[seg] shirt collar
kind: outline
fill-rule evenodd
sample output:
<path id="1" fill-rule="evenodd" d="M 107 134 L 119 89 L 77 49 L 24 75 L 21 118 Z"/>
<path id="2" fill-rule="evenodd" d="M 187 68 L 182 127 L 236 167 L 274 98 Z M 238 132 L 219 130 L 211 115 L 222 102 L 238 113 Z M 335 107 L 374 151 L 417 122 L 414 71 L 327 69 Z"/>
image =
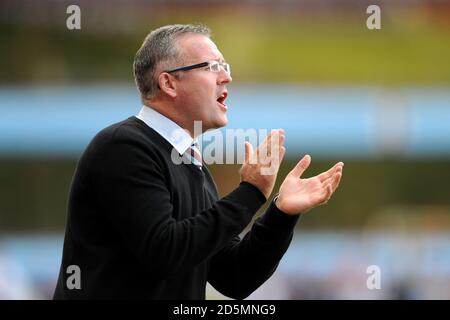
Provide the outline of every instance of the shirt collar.
<path id="1" fill-rule="evenodd" d="M 177 150 L 180 155 L 183 155 L 190 146 L 196 141 L 182 128 L 177 124 L 165 116 L 151 108 L 144 105 L 141 109 L 139 113 L 136 117 L 140 119 L 159 134 L 165 139 Z"/>

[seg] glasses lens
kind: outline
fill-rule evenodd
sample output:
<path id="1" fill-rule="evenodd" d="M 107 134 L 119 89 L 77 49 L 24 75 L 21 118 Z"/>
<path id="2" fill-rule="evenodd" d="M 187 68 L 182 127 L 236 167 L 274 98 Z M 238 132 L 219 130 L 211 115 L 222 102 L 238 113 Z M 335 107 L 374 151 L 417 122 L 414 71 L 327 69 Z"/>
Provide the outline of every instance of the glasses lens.
<path id="1" fill-rule="evenodd" d="M 220 72 L 221 70 L 221 66 L 224 70 L 226 73 L 231 74 L 230 65 L 227 63 L 211 62 L 209 66 L 210 70 L 214 72 Z"/>
<path id="2" fill-rule="evenodd" d="M 220 72 L 220 64 L 217 62 L 212 62 L 210 65 L 210 70 L 214 72 Z"/>
<path id="3" fill-rule="evenodd" d="M 229 74 L 231 74 L 231 72 L 230 65 L 228 63 L 224 63 L 223 66 L 225 71 Z"/>

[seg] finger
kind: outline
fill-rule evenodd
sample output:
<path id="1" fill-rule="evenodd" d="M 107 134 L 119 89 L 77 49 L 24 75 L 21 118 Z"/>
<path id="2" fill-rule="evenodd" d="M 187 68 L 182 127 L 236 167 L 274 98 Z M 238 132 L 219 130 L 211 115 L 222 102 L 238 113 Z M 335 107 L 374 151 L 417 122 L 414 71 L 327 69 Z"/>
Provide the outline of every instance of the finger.
<path id="1" fill-rule="evenodd" d="M 342 177 L 342 173 L 339 172 L 335 174 L 335 178 L 333 180 L 331 184 L 332 186 L 333 194 L 339 185 Z"/>
<path id="2" fill-rule="evenodd" d="M 334 181 L 336 180 L 336 176 L 341 173 L 338 172 L 334 174 L 331 177 L 326 180 L 322 182 L 322 185 L 325 187 L 330 184 L 333 186 L 334 186 Z"/>
<path id="3" fill-rule="evenodd" d="M 280 152 L 280 130 L 272 130 L 271 132 L 257 150 L 257 155 L 258 161 L 262 163 L 262 164 L 266 164 L 271 163 L 274 159 L 278 161 Z"/>
<path id="4" fill-rule="evenodd" d="M 276 129 L 278 130 L 273 130 L 273 133 L 272 133 L 269 141 L 267 141 L 271 144 L 268 147 L 269 154 L 270 154 L 277 150 L 282 146 L 284 145 L 285 136 L 284 134 L 284 130 L 282 129 Z"/>
<path id="5" fill-rule="evenodd" d="M 280 160 L 280 156 L 282 152 L 282 148 L 284 147 L 284 143 L 285 137 L 282 129 L 278 129 L 278 133 L 274 133 L 271 138 L 268 155 L 270 158 L 277 157 L 279 158 L 276 160 Z"/>
<path id="6" fill-rule="evenodd" d="M 332 188 L 331 184 L 329 184 L 322 189 L 322 193 L 319 204 L 320 205 L 327 203 L 331 196 L 332 192 Z"/>
<path id="7" fill-rule="evenodd" d="M 274 129 L 267 135 L 265 139 L 261 145 L 268 145 L 270 146 L 276 144 L 277 142 L 281 145 L 284 141 L 285 136 L 284 129 Z"/>
<path id="8" fill-rule="evenodd" d="M 281 132 L 277 129 L 272 129 L 268 135 L 266 137 L 264 141 L 265 144 L 270 144 L 270 143 L 272 140 L 274 136 L 278 136 L 280 133 Z"/>
<path id="9" fill-rule="evenodd" d="M 333 190 L 332 191 L 332 186 L 329 184 L 326 188 L 326 192 L 325 203 L 328 202 L 328 201 L 331 197 Z"/>
<path id="10" fill-rule="evenodd" d="M 326 182 L 328 179 L 332 177 L 335 170 L 335 168 L 334 166 L 328 170 L 327 171 L 322 173 L 317 176 L 322 183 Z"/>
<path id="11" fill-rule="evenodd" d="M 283 145 L 280 149 L 279 163 L 281 163 L 283 160 L 284 156 L 286 152 L 286 149 Z"/>
<path id="12" fill-rule="evenodd" d="M 274 133 L 271 137 L 270 145 L 267 154 L 260 154 L 261 157 L 262 155 L 261 163 L 266 164 L 270 163 L 272 166 L 272 164 L 278 167 L 281 163 L 284 157 L 286 150 L 284 146 L 283 145 L 284 141 L 284 137 L 280 130 L 279 131 L 278 133 Z"/>
<path id="13" fill-rule="evenodd" d="M 276 152 L 277 149 L 279 145 L 280 134 L 279 133 L 276 129 L 273 134 L 271 136 L 268 142 L 267 149 L 267 155 L 271 157 L 272 153 Z"/>
<path id="14" fill-rule="evenodd" d="M 322 173 L 318 175 L 319 180 L 324 183 L 327 180 L 332 177 L 336 170 L 342 169 L 343 164 L 344 163 L 340 162 L 336 164 L 335 165 L 325 172 Z"/>
<path id="15" fill-rule="evenodd" d="M 342 174 L 340 173 L 336 173 L 333 177 L 332 181 L 325 185 L 326 193 L 327 193 L 326 197 L 327 197 L 326 201 L 328 201 L 337 188 L 341 180 Z"/>
<path id="16" fill-rule="evenodd" d="M 280 129 L 279 140 L 279 146 L 284 146 L 285 140 L 285 136 L 284 131 L 280 131 L 283 129 Z"/>
<path id="17" fill-rule="evenodd" d="M 338 165 L 336 165 L 336 166 L 331 169 L 335 168 L 334 169 L 334 171 L 332 171 L 331 175 L 330 175 L 324 179 L 326 180 L 321 181 L 323 185 L 324 184 L 325 185 L 332 182 L 334 178 L 337 173 L 341 173 L 342 175 L 342 170 L 343 170 L 342 166 Z M 320 176 L 319 174 L 319 178 L 320 180 Z"/>
<path id="18" fill-rule="evenodd" d="M 245 162 L 248 163 L 253 154 L 253 147 L 251 143 L 247 142 L 245 142 Z"/>
<path id="19" fill-rule="evenodd" d="M 271 132 L 267 135 L 263 141 L 258 147 L 256 151 L 258 156 L 258 158 L 260 154 L 267 155 L 269 154 L 268 146 L 270 146 L 272 137 L 276 132 L 276 130 L 271 130 Z"/>
<path id="20" fill-rule="evenodd" d="M 297 164 L 289 174 L 298 178 L 302 177 L 301 176 L 304 172 L 309 166 L 311 162 L 311 158 L 309 155 L 305 155 Z"/>

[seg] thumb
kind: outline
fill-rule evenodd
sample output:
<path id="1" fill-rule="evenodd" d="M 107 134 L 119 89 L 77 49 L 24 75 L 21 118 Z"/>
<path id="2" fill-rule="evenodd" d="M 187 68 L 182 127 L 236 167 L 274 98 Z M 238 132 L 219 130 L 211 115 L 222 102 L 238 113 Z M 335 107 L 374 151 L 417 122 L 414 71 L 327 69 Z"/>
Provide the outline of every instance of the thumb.
<path id="1" fill-rule="evenodd" d="M 253 154 L 253 147 L 250 142 L 245 142 L 245 162 L 248 163 L 250 159 Z"/>
<path id="2" fill-rule="evenodd" d="M 305 155 L 297 164 L 289 174 L 298 178 L 302 177 L 301 176 L 304 172 L 309 166 L 311 162 L 311 158 L 309 155 Z"/>

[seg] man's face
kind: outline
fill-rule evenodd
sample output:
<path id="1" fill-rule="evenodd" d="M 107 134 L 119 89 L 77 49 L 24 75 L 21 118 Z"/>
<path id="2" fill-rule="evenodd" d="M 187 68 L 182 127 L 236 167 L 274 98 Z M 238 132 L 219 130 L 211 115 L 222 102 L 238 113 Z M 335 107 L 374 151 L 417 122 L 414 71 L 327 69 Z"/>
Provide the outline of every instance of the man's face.
<path id="1" fill-rule="evenodd" d="M 206 67 L 181 72 L 184 72 L 178 81 L 176 103 L 183 115 L 191 124 L 195 121 L 202 121 L 203 132 L 209 129 L 224 127 L 228 121 L 226 114 L 227 108 L 225 100 L 227 96 L 226 84 L 230 83 L 232 80 L 231 76 L 221 68 L 221 72 L 214 72 L 206 69 Z M 214 60 L 224 63 L 224 58 L 212 40 L 203 35 L 195 34 L 188 34 L 179 39 L 178 43 L 180 52 L 183 56 L 185 66 Z"/>

